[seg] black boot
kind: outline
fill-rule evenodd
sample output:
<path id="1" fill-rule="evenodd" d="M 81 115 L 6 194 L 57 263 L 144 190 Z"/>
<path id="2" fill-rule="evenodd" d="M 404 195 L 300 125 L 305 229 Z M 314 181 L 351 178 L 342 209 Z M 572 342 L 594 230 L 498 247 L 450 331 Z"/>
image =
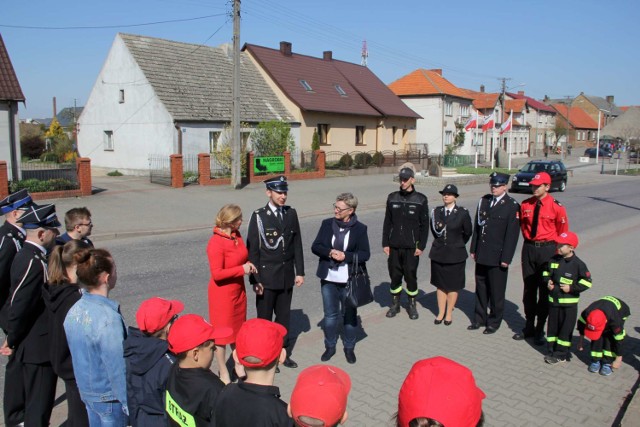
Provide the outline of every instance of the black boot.
<path id="1" fill-rule="evenodd" d="M 386 317 L 391 318 L 396 316 L 400 311 L 400 294 L 396 294 L 398 295 L 392 295 L 392 302 L 390 307 L 386 314 Z"/>
<path id="2" fill-rule="evenodd" d="M 407 308 L 407 312 L 411 320 L 415 320 L 419 317 L 416 306 L 416 298 L 414 297 L 410 297 L 409 300 L 409 304 Z"/>

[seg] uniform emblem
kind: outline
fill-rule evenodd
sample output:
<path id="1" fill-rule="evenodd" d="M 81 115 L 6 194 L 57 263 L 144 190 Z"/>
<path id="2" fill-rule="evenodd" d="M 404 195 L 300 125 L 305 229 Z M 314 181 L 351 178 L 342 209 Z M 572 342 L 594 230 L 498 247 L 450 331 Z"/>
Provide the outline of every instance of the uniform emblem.
<path id="1" fill-rule="evenodd" d="M 267 215 L 272 215 L 272 211 L 270 210 L 268 210 L 267 213 Z"/>
<path id="2" fill-rule="evenodd" d="M 273 231 L 273 233 L 272 233 L 274 237 L 277 237 L 278 235 L 277 231 Z"/>

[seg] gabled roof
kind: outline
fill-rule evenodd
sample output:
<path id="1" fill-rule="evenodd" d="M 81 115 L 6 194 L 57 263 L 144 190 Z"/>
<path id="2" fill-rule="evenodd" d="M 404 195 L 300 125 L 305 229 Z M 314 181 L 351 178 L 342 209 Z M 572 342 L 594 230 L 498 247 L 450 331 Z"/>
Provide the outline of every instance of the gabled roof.
<path id="1" fill-rule="evenodd" d="M 184 121 L 230 121 L 232 117 L 232 89 L 233 61 L 226 48 L 190 44 L 143 36 L 120 33 L 118 36 L 122 39 L 157 95 L 174 119 Z M 270 120 L 282 120 L 290 122 L 294 120 L 270 88 L 252 61 L 245 54 L 241 54 L 240 63 L 240 95 L 241 105 L 240 120 L 246 122 L 258 122 Z"/>
<path id="2" fill-rule="evenodd" d="M 640 107 L 629 107 L 625 112 L 603 128 L 601 134 L 604 135 L 609 135 L 615 137 L 619 137 L 625 140 L 632 139 L 640 139 Z"/>
<path id="3" fill-rule="evenodd" d="M 526 100 L 529 107 L 539 111 L 543 111 L 553 113 L 555 114 L 557 112 L 553 108 L 533 98 L 527 96 L 523 94 L 513 93 L 507 92 L 506 94 L 510 97 L 516 99 L 522 99 Z"/>
<path id="4" fill-rule="evenodd" d="M 71 126 L 74 122 L 74 114 L 76 121 L 79 117 L 85 107 L 66 107 L 59 112 L 56 117 L 59 123 L 63 127 Z"/>
<path id="5" fill-rule="evenodd" d="M 580 94 L 586 98 L 600 110 L 605 110 L 609 111 L 608 115 L 614 116 L 618 116 L 622 114 L 622 111 L 613 103 L 609 103 L 605 98 L 597 96 L 593 96 L 582 94 Z"/>
<path id="6" fill-rule="evenodd" d="M 472 99 L 467 93 L 454 85 L 441 75 L 442 70 L 434 70 L 418 69 L 389 84 L 389 88 L 398 96 L 440 96 L 447 95 L 465 99 Z"/>
<path id="7" fill-rule="evenodd" d="M 249 52 L 283 92 L 290 99 L 300 108 L 305 111 L 310 111 L 359 115 L 380 117 L 389 116 L 419 118 L 421 117 L 409 108 L 381 81 L 367 67 L 332 59 L 330 52 L 327 59 L 313 57 L 255 45 L 246 43 L 242 50 Z M 304 87 L 302 81 L 307 82 L 308 88 Z"/>
<path id="8" fill-rule="evenodd" d="M 468 98 L 473 99 L 473 107 L 477 110 L 494 109 L 499 99 L 500 94 L 496 93 L 491 93 L 479 92 L 468 89 L 461 89 L 467 96 Z"/>
<path id="9" fill-rule="evenodd" d="M 585 111 L 578 107 L 571 107 L 568 111 L 567 105 L 563 104 L 555 104 L 551 106 L 566 120 L 568 115 L 568 120 L 571 126 L 577 129 L 597 129 L 598 125 Z"/>
<path id="10" fill-rule="evenodd" d="M 0 37 L 0 101 L 18 101 L 25 102 L 25 97 L 22 91 L 14 69 L 4 43 L 1 34 Z"/>
<path id="11" fill-rule="evenodd" d="M 526 100 L 522 99 L 517 99 L 511 100 L 507 99 L 506 101 L 505 99 L 505 107 L 504 109 L 507 116 L 512 109 L 514 113 L 520 113 L 526 108 L 527 102 Z"/>

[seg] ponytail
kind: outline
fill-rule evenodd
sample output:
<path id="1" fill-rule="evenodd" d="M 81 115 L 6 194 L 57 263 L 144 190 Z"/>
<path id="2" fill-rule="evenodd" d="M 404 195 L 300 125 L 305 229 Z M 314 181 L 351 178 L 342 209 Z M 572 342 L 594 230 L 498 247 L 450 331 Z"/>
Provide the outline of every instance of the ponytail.
<path id="1" fill-rule="evenodd" d="M 57 285 L 71 281 L 67 274 L 67 269 L 77 264 L 77 258 L 84 252 L 88 251 L 89 247 L 88 244 L 80 240 L 71 240 L 62 246 L 58 245 L 51 252 L 48 263 L 48 270 L 47 272 L 50 284 Z"/>
<path id="2" fill-rule="evenodd" d="M 100 285 L 99 278 L 102 273 L 112 274 L 114 268 L 114 264 L 112 256 L 107 250 L 101 249 L 90 249 L 78 254 L 77 259 L 77 274 L 79 282 L 81 282 L 83 286 L 89 289 L 98 287 Z"/>

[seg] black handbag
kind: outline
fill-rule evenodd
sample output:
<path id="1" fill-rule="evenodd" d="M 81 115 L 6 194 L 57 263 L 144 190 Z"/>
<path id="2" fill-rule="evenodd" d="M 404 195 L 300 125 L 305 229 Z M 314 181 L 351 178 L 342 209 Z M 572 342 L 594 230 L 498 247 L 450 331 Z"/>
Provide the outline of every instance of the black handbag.
<path id="1" fill-rule="evenodd" d="M 370 279 L 365 266 L 359 264 L 357 253 L 353 258 L 352 266 L 346 286 L 346 304 L 356 308 L 371 303 L 374 299 L 371 287 Z"/>

